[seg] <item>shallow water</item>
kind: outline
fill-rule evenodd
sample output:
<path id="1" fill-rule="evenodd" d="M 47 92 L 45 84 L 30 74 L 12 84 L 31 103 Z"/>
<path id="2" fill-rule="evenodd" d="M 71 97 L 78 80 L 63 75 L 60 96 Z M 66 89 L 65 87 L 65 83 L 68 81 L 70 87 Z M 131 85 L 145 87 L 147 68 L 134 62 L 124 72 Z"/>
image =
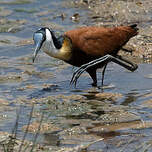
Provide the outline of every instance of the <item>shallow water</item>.
<path id="1" fill-rule="evenodd" d="M 108 86 L 103 91 L 107 93 L 118 93 L 123 96 L 114 101 L 111 100 L 101 99 L 96 100 L 95 95 L 101 92 L 101 89 L 90 87 L 91 80 L 86 73 L 78 79 L 78 83 L 76 88 L 69 85 L 70 80 L 75 69 L 71 66 L 61 61 L 49 57 L 41 52 L 33 65 L 31 58 L 35 47 L 31 43 L 32 33 L 42 26 L 47 26 L 51 27 L 59 34 L 60 34 L 69 29 L 79 26 L 93 24 L 89 20 L 89 10 L 85 7 L 74 7 L 71 1 L 60 1 L 62 0 L 52 1 L 47 0 L 43 1 L 35 1 L 25 4 L 12 4 L 11 1 L 3 1 L 9 3 L 5 3 L 0 2 L 0 6 L 7 10 L 11 10 L 13 12 L 4 18 L 8 20 L 25 20 L 25 24 L 19 24 L 15 25 L 16 32 L 4 32 L 0 33 L 0 40 L 7 39 L 7 43 L 0 41 L 0 98 L 5 101 L 6 99 L 6 105 L 1 103 L 0 115 L 2 118 L 0 126 L 0 131 L 11 133 L 15 124 L 16 116 L 16 109 L 21 109 L 18 128 L 17 137 L 21 139 L 24 133 L 22 127 L 27 125 L 33 101 L 36 103 L 34 107 L 36 113 L 32 118 L 32 122 L 40 118 L 40 115 L 43 111 L 48 116 L 45 121 L 48 120 L 54 124 L 58 125 L 59 129 L 41 134 L 38 139 L 38 143 L 45 145 L 50 145 L 56 147 L 73 147 L 82 143 L 85 144 L 104 137 L 104 141 L 97 142 L 89 147 L 88 150 L 96 150 L 100 149 L 112 151 L 116 151 L 122 150 L 123 144 L 128 143 L 124 146 L 131 148 L 136 147 L 143 142 L 151 141 L 151 136 L 150 129 L 152 125 L 146 125 L 138 129 L 140 125 L 135 121 L 152 121 L 151 109 L 152 107 L 151 101 L 152 95 L 152 75 L 151 64 L 141 63 L 140 62 L 138 70 L 132 73 L 127 71 L 123 68 L 115 64 L 109 64 L 105 74 L 104 84 Z M 101 116 L 106 113 L 105 110 L 101 110 L 104 101 L 110 107 L 118 108 L 118 110 L 127 108 L 127 111 L 135 114 L 139 118 L 133 117 L 132 122 L 129 118 L 125 120 L 134 123 L 127 126 L 129 124 L 118 124 L 118 131 L 113 125 L 104 132 L 99 129 L 104 128 L 103 123 L 100 122 Z M 76 138 L 76 136 L 67 137 L 62 131 L 70 128 L 75 130 L 75 126 L 82 126 L 81 121 L 84 121 L 84 126 L 87 130 L 87 137 L 83 136 L 81 141 L 80 135 Z M 51 103 L 45 102 L 49 96 L 54 97 L 50 102 L 57 102 L 53 105 L 60 106 L 53 110 L 51 108 Z M 71 18 L 75 13 L 79 13 L 80 17 L 78 21 L 72 21 Z M 33 133 L 29 133 L 27 137 L 28 141 L 33 139 Z M 98 83 L 100 86 L 101 80 L 101 72 L 98 72 Z M 31 42 L 26 42 L 23 46 L 21 40 L 28 40 Z M 61 18 L 62 14 L 65 14 L 65 19 Z M 80 99 L 75 95 L 81 95 Z M 70 112 L 66 108 L 71 107 Z M 61 104 L 65 102 L 65 107 Z M 111 109 L 111 112 L 117 110 Z M 124 119 L 121 123 L 125 123 Z M 73 96 L 68 98 L 71 94 Z M 50 142 L 54 140 L 54 143 Z"/>

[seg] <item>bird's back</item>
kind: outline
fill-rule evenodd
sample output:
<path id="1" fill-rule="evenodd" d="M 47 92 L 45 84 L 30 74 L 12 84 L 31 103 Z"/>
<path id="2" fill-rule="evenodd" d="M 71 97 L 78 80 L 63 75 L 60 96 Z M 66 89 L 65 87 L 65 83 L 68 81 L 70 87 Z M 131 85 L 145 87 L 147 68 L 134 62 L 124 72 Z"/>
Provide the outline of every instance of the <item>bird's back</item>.
<path id="1" fill-rule="evenodd" d="M 136 25 L 131 25 L 133 26 L 120 26 L 111 28 L 97 27 L 90 26 L 88 27 L 83 27 L 72 30 L 66 32 L 65 35 L 71 38 L 72 42 L 73 50 L 78 50 L 83 52 L 87 55 L 92 56 L 103 56 L 107 54 L 111 54 L 116 55 L 120 48 L 128 42 L 130 38 L 136 35 L 137 35 L 137 30 Z"/>

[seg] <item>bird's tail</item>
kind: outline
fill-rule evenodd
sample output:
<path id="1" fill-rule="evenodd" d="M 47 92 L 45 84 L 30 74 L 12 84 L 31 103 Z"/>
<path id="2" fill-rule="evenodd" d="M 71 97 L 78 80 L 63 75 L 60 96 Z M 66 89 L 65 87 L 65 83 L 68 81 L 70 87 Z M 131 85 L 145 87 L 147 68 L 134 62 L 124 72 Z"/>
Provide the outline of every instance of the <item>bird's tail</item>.
<path id="1" fill-rule="evenodd" d="M 136 31 L 140 30 L 137 28 L 137 24 L 133 24 L 129 26 L 134 29 Z"/>

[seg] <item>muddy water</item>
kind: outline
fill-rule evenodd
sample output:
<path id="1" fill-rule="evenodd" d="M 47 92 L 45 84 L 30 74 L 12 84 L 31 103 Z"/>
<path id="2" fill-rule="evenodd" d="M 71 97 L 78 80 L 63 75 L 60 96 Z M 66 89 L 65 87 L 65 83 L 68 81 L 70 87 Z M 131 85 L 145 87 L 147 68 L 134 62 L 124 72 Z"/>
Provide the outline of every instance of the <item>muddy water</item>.
<path id="1" fill-rule="evenodd" d="M 42 114 L 44 114 L 42 125 L 37 142 L 41 146 L 37 147 L 42 151 L 46 150 L 55 151 L 69 151 L 71 150 L 76 151 L 83 149 L 98 151 L 132 151 L 141 149 L 151 150 L 152 139 L 151 138 L 152 117 L 151 113 L 152 103 L 152 75 L 151 64 L 147 64 L 140 61 L 138 70 L 133 73 L 127 71 L 121 67 L 115 64 L 109 64 L 105 76 L 105 86 L 103 94 L 101 89 L 91 87 L 91 81 L 87 74 L 83 74 L 78 81 L 77 88 L 71 87 L 69 84 L 72 74 L 75 68 L 61 61 L 49 57 L 41 52 L 34 64 L 31 59 L 34 49 L 32 42 L 32 35 L 39 27 L 48 26 L 52 28 L 58 35 L 69 29 L 84 25 L 91 25 L 92 21 L 89 16 L 90 12 L 86 6 L 79 7 L 69 0 L 64 1 L 58 0 L 54 1 L 44 0 L 46 1 L 30 0 L 21 1 L 13 0 L 4 0 L 0 2 L 0 9 L 1 13 L 0 18 L 0 95 L 0 132 L 6 132 L 11 134 L 16 122 L 17 113 L 19 113 L 17 136 L 18 141 L 22 139 L 28 123 L 32 106 L 34 102 L 34 108 L 28 133 L 26 139 L 28 142 L 33 141 L 34 136 L 37 131 Z M 99 69 L 98 76 L 99 86 L 101 82 L 101 73 Z M 77 15 L 77 18 L 72 17 Z"/>

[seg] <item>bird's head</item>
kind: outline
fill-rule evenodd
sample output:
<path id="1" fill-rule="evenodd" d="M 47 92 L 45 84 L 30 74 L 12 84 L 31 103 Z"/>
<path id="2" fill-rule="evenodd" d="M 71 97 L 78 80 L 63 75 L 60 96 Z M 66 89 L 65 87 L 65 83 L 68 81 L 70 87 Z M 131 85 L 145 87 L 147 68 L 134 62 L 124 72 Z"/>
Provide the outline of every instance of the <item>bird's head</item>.
<path id="1" fill-rule="evenodd" d="M 46 27 L 45 27 L 38 29 L 33 35 L 34 45 L 35 43 L 35 49 L 33 57 L 33 62 L 34 62 L 37 55 L 39 51 L 43 46 L 44 42 L 47 42 L 45 41 L 50 42 L 54 40 L 52 40 L 54 35 L 52 30 Z"/>
<path id="2" fill-rule="evenodd" d="M 33 38 L 35 46 L 35 49 L 33 57 L 33 62 L 34 62 L 37 55 L 40 49 L 42 48 L 44 52 L 48 54 L 50 56 L 62 59 L 65 60 L 63 59 L 67 60 L 64 58 L 67 58 L 67 53 L 70 49 L 71 51 L 72 43 L 72 42 L 70 38 L 64 35 L 59 37 L 60 38 L 56 38 L 53 31 L 50 29 L 46 27 L 42 28 L 41 28 L 34 33 Z"/>
<path id="3" fill-rule="evenodd" d="M 46 30 L 50 30 L 46 28 L 40 28 L 40 29 L 36 31 L 33 35 L 34 45 L 35 45 L 35 49 L 33 57 L 33 62 L 34 62 L 37 55 L 42 46 L 44 41 L 46 41 Z"/>

